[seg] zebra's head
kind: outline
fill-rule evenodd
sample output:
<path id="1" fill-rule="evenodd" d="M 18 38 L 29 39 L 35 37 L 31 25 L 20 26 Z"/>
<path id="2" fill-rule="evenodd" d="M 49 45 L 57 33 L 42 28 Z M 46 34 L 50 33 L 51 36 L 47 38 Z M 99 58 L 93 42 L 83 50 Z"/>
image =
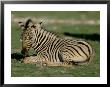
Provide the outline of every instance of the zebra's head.
<path id="1" fill-rule="evenodd" d="M 36 23 L 33 22 L 31 19 L 28 19 L 26 22 L 21 22 L 22 21 L 18 22 L 19 27 L 21 28 L 21 36 L 20 36 L 20 40 L 22 42 L 24 36 L 26 35 L 24 34 L 25 32 L 31 31 L 36 29 L 40 29 L 43 28 L 42 22 Z M 23 36 L 24 35 L 24 36 Z"/>
<path id="2" fill-rule="evenodd" d="M 26 56 L 28 56 L 28 52 L 32 45 L 32 41 L 34 37 L 34 31 L 38 29 L 41 29 L 42 28 L 41 24 L 42 26 L 42 22 L 38 23 L 34 23 L 31 19 L 28 19 L 25 23 L 21 22 L 18 22 L 18 23 L 22 30 L 20 38 L 20 40 L 22 43 L 22 49 L 21 53 L 25 55 Z"/>

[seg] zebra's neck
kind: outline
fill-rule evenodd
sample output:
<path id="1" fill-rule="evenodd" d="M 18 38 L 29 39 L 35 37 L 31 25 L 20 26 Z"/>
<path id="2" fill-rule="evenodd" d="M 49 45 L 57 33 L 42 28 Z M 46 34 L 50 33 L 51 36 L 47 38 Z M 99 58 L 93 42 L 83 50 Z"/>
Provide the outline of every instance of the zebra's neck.
<path id="1" fill-rule="evenodd" d="M 32 48 L 34 48 L 36 52 L 37 49 L 37 51 L 41 48 L 45 46 L 47 44 L 48 44 L 56 39 L 58 37 L 56 35 L 52 33 L 42 29 L 38 30 L 35 30 L 34 33 L 33 39 Z"/>

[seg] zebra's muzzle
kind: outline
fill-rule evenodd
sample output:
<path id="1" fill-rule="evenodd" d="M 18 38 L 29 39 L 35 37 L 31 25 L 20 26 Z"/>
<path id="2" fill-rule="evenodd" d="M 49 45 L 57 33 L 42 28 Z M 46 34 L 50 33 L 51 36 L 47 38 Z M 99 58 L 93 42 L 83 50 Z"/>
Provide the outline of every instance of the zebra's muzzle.
<path id="1" fill-rule="evenodd" d="M 22 53 L 24 57 L 29 57 L 28 51 L 26 49 L 22 49 L 21 51 L 21 55 Z"/>

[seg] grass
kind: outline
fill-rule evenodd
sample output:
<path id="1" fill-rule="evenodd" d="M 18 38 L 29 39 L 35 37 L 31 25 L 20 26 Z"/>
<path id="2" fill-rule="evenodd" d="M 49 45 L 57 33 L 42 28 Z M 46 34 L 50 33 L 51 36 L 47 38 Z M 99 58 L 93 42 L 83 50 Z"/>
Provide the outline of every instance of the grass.
<path id="1" fill-rule="evenodd" d="M 11 69 L 11 76 L 14 77 L 99 77 L 100 75 L 100 39 L 94 36 L 94 34 L 96 34 L 100 36 L 100 25 L 96 24 L 98 25 L 78 24 L 80 25 L 64 24 L 58 24 L 52 23 L 54 24 L 48 24 L 47 23 L 46 28 L 48 31 L 52 31 L 56 33 L 60 36 L 70 37 L 74 38 L 84 39 L 90 43 L 94 49 L 95 51 L 95 56 L 89 65 L 78 66 L 69 68 L 65 67 L 41 67 L 37 64 L 25 64 L 21 62 L 23 61 L 17 60 L 16 60 L 12 58 Z M 16 17 L 29 17 L 27 16 L 36 17 L 42 17 L 44 16 L 48 18 L 57 19 L 59 18 L 63 20 L 70 19 L 74 18 L 74 19 L 78 20 L 82 20 L 82 16 L 83 17 L 88 20 L 92 19 L 95 20 L 99 20 L 100 16 L 98 15 L 101 13 L 97 12 L 12 12 L 12 14 Z M 21 48 L 21 43 L 19 40 L 21 31 L 17 25 L 16 23 L 12 23 L 11 38 L 11 51 L 12 55 L 14 53 L 20 54 Z M 34 51 L 31 48 L 30 54 L 33 54 Z M 92 40 L 91 38 L 92 36 Z M 66 33 L 68 34 L 65 34 Z"/>
<path id="2" fill-rule="evenodd" d="M 71 19 L 71 18 L 78 19 L 84 19 L 84 18 L 88 19 L 92 19 L 96 20 L 100 18 L 99 16 L 100 12 L 96 11 L 86 11 L 88 12 L 82 11 L 67 11 L 69 12 L 65 14 L 65 11 L 58 11 L 60 12 L 56 11 L 58 12 L 54 11 L 53 12 L 49 11 L 30 11 L 32 12 L 26 11 L 14 11 L 12 12 L 15 16 L 20 17 L 42 17 L 51 18 L 49 19 L 54 18 L 60 19 L 58 18 L 63 19 L 68 19 L 66 18 Z"/>

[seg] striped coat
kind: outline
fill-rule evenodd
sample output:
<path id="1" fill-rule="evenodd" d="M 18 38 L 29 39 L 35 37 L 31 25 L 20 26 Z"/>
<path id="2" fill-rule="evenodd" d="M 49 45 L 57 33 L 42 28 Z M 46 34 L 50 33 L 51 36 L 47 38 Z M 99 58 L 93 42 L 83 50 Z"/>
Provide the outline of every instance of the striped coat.
<path id="1" fill-rule="evenodd" d="M 25 24 L 21 23 L 23 22 L 19 22 L 19 25 L 22 27 L 23 31 L 21 35 L 22 45 L 22 51 L 21 51 L 25 56 L 25 57 L 29 56 L 28 52 L 30 48 L 32 48 L 37 52 L 37 56 L 33 58 L 25 58 L 25 61 L 35 62 L 35 63 L 40 61 L 44 63 L 49 66 L 70 66 L 75 64 L 79 64 L 88 63 L 90 61 L 94 54 L 93 49 L 90 44 L 83 40 L 76 40 L 66 39 L 59 37 L 56 35 L 42 28 L 42 23 L 34 23 L 31 19 L 27 20 Z"/>

